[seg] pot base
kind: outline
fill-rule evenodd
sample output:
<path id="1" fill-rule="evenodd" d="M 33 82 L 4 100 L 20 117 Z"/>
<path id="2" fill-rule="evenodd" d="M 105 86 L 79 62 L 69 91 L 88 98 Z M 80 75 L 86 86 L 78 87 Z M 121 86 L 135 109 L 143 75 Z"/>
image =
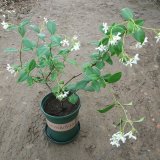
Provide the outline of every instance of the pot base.
<path id="1" fill-rule="evenodd" d="M 47 131 L 48 131 L 48 125 L 46 124 L 44 131 L 45 134 L 50 141 L 50 142 L 58 144 L 66 144 L 72 142 L 77 136 L 80 130 L 80 124 L 78 120 L 78 130 L 73 138 L 67 141 L 58 141 L 54 139 L 49 135 Z"/>

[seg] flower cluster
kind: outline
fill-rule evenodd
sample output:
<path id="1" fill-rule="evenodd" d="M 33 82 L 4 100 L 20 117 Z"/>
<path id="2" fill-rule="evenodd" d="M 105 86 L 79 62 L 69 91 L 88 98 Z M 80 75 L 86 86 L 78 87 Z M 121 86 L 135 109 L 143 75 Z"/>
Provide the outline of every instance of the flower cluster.
<path id="1" fill-rule="evenodd" d="M 80 49 L 80 42 L 75 42 L 72 48 L 71 47 L 71 51 L 76 51 Z"/>
<path id="2" fill-rule="evenodd" d="M 122 62 L 125 66 L 128 66 L 128 64 L 131 68 L 133 64 L 137 64 L 138 63 L 136 62 L 140 60 L 139 55 L 140 54 L 136 54 L 133 58 L 129 58 L 125 56 L 119 59 L 121 60 L 118 61 Z M 127 59 L 129 60 L 126 60 Z"/>
<path id="3" fill-rule="evenodd" d="M 78 36 L 76 35 L 74 35 L 72 39 L 71 38 L 71 42 L 70 40 L 65 38 L 66 39 L 63 39 L 60 43 L 62 47 L 66 47 L 71 46 L 71 51 L 76 51 L 80 49 L 80 42 L 78 40 Z"/>
<path id="4" fill-rule="evenodd" d="M 98 50 L 100 52 L 105 52 L 107 50 L 107 46 L 104 46 L 102 43 L 100 46 L 95 49 Z"/>
<path id="5" fill-rule="evenodd" d="M 4 27 L 2 28 L 6 30 L 7 28 L 8 30 L 9 24 L 4 21 L 0 24 Z"/>
<path id="6" fill-rule="evenodd" d="M 44 18 L 44 22 L 47 23 L 48 21 L 48 20 L 45 16 Z"/>
<path id="7" fill-rule="evenodd" d="M 57 99 L 62 100 L 68 96 L 69 92 L 70 91 L 64 91 L 64 92 L 59 94 L 59 95 L 56 96 Z"/>
<path id="8" fill-rule="evenodd" d="M 66 39 L 65 39 L 60 42 L 63 47 L 68 46 L 69 46 L 69 41 Z"/>
<path id="9" fill-rule="evenodd" d="M 103 23 L 102 28 L 102 29 L 106 35 L 107 31 L 108 32 L 109 27 L 107 23 Z"/>
<path id="10" fill-rule="evenodd" d="M 125 134 L 120 131 L 112 135 L 112 138 L 110 138 L 110 142 L 111 140 L 110 144 L 114 146 L 119 147 L 120 146 L 120 142 L 125 143 L 128 136 L 128 139 L 132 139 L 136 140 L 137 139 L 136 136 L 134 136 L 132 131 L 129 131 L 129 132 Z"/>
<path id="11" fill-rule="evenodd" d="M 121 40 L 121 35 L 120 37 L 121 33 L 119 32 L 118 31 L 117 35 L 112 35 L 112 36 L 109 41 L 109 44 L 113 45 L 117 45 L 118 41 Z"/>
<path id="12" fill-rule="evenodd" d="M 7 70 L 8 71 L 12 74 L 16 73 L 16 72 L 13 67 L 9 66 L 11 65 L 9 64 L 8 63 L 6 68 Z"/>

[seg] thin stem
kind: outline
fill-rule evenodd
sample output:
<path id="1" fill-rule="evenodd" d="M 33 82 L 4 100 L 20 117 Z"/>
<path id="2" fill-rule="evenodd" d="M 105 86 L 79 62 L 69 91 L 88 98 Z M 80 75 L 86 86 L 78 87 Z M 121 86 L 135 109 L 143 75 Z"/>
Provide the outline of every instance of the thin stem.
<path id="1" fill-rule="evenodd" d="M 48 87 L 51 92 L 52 92 L 52 90 L 50 86 L 46 81 L 45 84 L 47 87 Z M 45 78 L 45 77 L 42 71 L 41 70 L 41 74 L 43 78 L 44 80 Z"/>
<path id="2" fill-rule="evenodd" d="M 52 90 L 48 83 L 47 82 L 45 83 L 47 87 L 48 87 L 51 92 L 52 92 Z"/>
<path id="3" fill-rule="evenodd" d="M 142 26 L 143 29 L 155 31 L 153 32 L 157 33 L 155 32 L 159 30 L 160 32 L 160 29 L 149 28 L 147 27 Z"/>
<path id="4" fill-rule="evenodd" d="M 20 63 L 21 69 L 23 65 L 22 60 L 22 40 L 21 43 L 19 55 Z"/>
<path id="5" fill-rule="evenodd" d="M 65 86 L 71 81 L 77 77 L 83 74 L 81 73 L 78 74 L 74 76 L 66 82 L 62 88 Z"/>
<path id="6" fill-rule="evenodd" d="M 122 131 L 124 132 L 125 127 L 128 122 L 132 128 L 132 129 L 136 130 L 135 129 L 133 125 L 133 122 L 129 119 L 126 111 L 124 107 L 116 98 L 112 90 L 112 89 L 109 88 L 110 93 L 112 94 L 114 99 L 115 103 L 116 104 L 121 107 L 125 115 L 126 119 L 125 124 L 124 123 Z M 122 126 L 121 125 L 121 127 L 122 127 Z"/>

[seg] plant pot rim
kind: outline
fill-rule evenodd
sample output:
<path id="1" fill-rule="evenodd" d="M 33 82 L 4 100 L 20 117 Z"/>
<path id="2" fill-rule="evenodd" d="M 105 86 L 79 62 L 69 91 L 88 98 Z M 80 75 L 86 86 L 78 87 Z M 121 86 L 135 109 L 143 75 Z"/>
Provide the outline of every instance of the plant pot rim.
<path id="1" fill-rule="evenodd" d="M 48 94 L 44 97 L 43 98 L 41 102 L 40 103 L 40 108 L 43 113 L 47 116 L 50 117 L 54 117 L 56 119 L 61 119 L 69 117 L 77 112 L 77 110 L 79 110 L 81 106 L 80 104 L 80 100 L 79 96 L 75 93 L 78 97 L 79 99 L 78 98 L 79 103 L 76 105 L 75 106 L 79 105 L 78 106 L 72 113 L 71 111 L 71 113 L 64 116 L 57 116 L 51 115 L 45 112 L 44 110 L 43 103 L 45 103 L 45 102 L 51 94 L 54 94 L 52 92 Z"/>

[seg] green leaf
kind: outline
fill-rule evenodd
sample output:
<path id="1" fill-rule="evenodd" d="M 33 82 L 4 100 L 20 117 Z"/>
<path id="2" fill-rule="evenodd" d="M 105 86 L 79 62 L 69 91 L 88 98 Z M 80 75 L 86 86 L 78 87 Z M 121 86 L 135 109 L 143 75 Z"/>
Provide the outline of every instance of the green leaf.
<path id="1" fill-rule="evenodd" d="M 91 85 L 96 92 L 99 92 L 100 90 L 100 85 L 98 81 L 92 81 L 92 84 Z"/>
<path id="2" fill-rule="evenodd" d="M 109 40 L 108 36 L 106 39 L 106 37 L 100 41 L 99 45 L 104 44 L 102 45 L 107 45 L 109 41 Z"/>
<path id="3" fill-rule="evenodd" d="M 59 90 L 59 86 L 57 86 L 59 85 L 55 86 L 52 88 L 52 92 L 56 95 Z"/>
<path id="4" fill-rule="evenodd" d="M 58 54 L 64 56 L 69 55 L 67 54 L 71 51 L 68 49 L 64 49 L 60 50 Z"/>
<path id="5" fill-rule="evenodd" d="M 57 79 L 58 74 L 55 72 L 54 71 L 51 75 L 51 80 L 54 81 Z"/>
<path id="6" fill-rule="evenodd" d="M 60 45 L 60 41 L 61 43 L 62 39 L 60 36 L 51 36 L 51 40 L 53 44 L 61 46 Z"/>
<path id="7" fill-rule="evenodd" d="M 30 23 L 30 20 L 28 19 L 23 20 L 20 24 L 20 26 L 25 26 Z"/>
<path id="8" fill-rule="evenodd" d="M 92 59 L 95 60 L 100 60 L 98 59 L 102 56 L 100 54 L 96 52 L 97 53 L 92 53 L 91 56 Z"/>
<path id="9" fill-rule="evenodd" d="M 86 86 L 83 90 L 91 92 L 94 92 L 95 91 L 93 87 L 91 86 Z"/>
<path id="10" fill-rule="evenodd" d="M 31 86 L 33 85 L 34 81 L 35 80 L 31 77 L 28 77 L 27 80 L 28 85 Z"/>
<path id="11" fill-rule="evenodd" d="M 127 24 L 127 28 L 129 33 L 132 33 L 134 31 L 135 25 L 132 21 L 129 21 Z"/>
<path id="12" fill-rule="evenodd" d="M 134 104 L 131 102 L 127 104 L 123 104 L 126 106 L 132 106 Z"/>
<path id="13" fill-rule="evenodd" d="M 10 26 L 6 29 L 9 31 L 17 30 L 18 26 L 16 25 L 10 24 L 12 25 L 8 25 Z"/>
<path id="14" fill-rule="evenodd" d="M 112 65 L 113 63 L 112 59 L 111 58 L 108 54 L 104 54 L 102 58 L 102 59 L 108 63 L 108 64 Z"/>
<path id="15" fill-rule="evenodd" d="M 96 64 L 96 67 L 101 70 L 105 65 L 106 64 L 102 61 L 98 61 Z"/>
<path id="16" fill-rule="evenodd" d="M 106 88 L 104 87 L 106 87 L 106 83 L 104 79 L 102 78 L 101 77 L 98 81 L 100 85 L 100 87 Z"/>
<path id="17" fill-rule="evenodd" d="M 37 53 L 38 57 L 46 56 L 50 54 L 50 51 L 48 46 L 44 45 L 39 47 L 38 46 Z"/>
<path id="18" fill-rule="evenodd" d="M 78 97 L 76 94 L 71 94 L 73 95 L 69 96 L 68 101 L 73 104 L 76 104 L 79 98 Z"/>
<path id="19" fill-rule="evenodd" d="M 83 80 L 81 81 L 80 81 L 77 83 L 76 84 L 75 88 L 76 86 L 76 90 L 83 89 L 84 89 L 89 82 L 90 81 Z"/>
<path id="20" fill-rule="evenodd" d="M 144 20 L 142 19 L 138 19 L 134 21 L 136 25 L 141 26 L 143 26 L 144 22 Z"/>
<path id="21" fill-rule="evenodd" d="M 103 78 L 107 83 L 108 80 L 111 76 L 111 74 L 105 74 L 103 77 Z"/>
<path id="22" fill-rule="evenodd" d="M 143 43 L 145 38 L 145 32 L 140 28 L 138 28 L 133 34 L 134 38 L 139 42 Z"/>
<path id="23" fill-rule="evenodd" d="M 44 33 L 39 33 L 38 36 L 40 39 L 44 41 L 46 36 Z"/>
<path id="24" fill-rule="evenodd" d="M 122 12 L 120 13 L 124 20 L 129 20 L 134 18 L 134 15 L 132 10 L 128 8 L 124 8 L 120 11 Z"/>
<path id="25" fill-rule="evenodd" d="M 26 47 L 28 50 L 28 48 L 32 50 L 33 50 L 34 46 L 35 47 L 34 43 L 27 38 L 24 38 L 22 42 L 24 47 Z"/>
<path id="26" fill-rule="evenodd" d="M 13 52 L 11 53 L 16 52 L 17 54 L 18 50 L 19 49 L 13 48 L 7 48 L 3 51 L 6 52 Z"/>
<path id="27" fill-rule="evenodd" d="M 145 118 L 143 117 L 138 120 L 133 122 L 135 122 L 138 123 L 144 121 Z"/>
<path id="28" fill-rule="evenodd" d="M 76 83 L 72 84 L 68 84 L 66 87 L 67 90 L 72 91 L 76 91 Z"/>
<path id="29" fill-rule="evenodd" d="M 47 23 L 47 28 L 51 35 L 53 35 L 56 31 L 56 25 L 54 21 L 49 20 Z"/>
<path id="30" fill-rule="evenodd" d="M 22 82 L 28 79 L 29 76 L 27 75 L 29 74 L 23 71 L 22 73 L 21 71 L 19 78 L 18 77 L 18 82 Z"/>
<path id="31" fill-rule="evenodd" d="M 30 27 L 34 32 L 39 33 L 40 33 L 40 29 L 39 29 L 38 25 L 33 24 L 31 25 L 30 26 Z"/>
<path id="32" fill-rule="evenodd" d="M 117 73 L 116 73 L 110 76 L 107 81 L 109 83 L 114 83 L 120 80 L 120 79 L 122 75 L 122 74 L 123 73 L 119 72 Z"/>
<path id="33" fill-rule="evenodd" d="M 100 113 L 105 113 L 112 109 L 115 105 L 116 104 L 109 104 L 111 105 L 107 105 L 105 108 L 98 110 Z"/>
<path id="34" fill-rule="evenodd" d="M 30 73 L 36 66 L 36 61 L 33 59 L 32 59 L 29 64 L 28 69 Z"/>
<path id="35" fill-rule="evenodd" d="M 110 45 L 109 49 L 112 55 L 112 56 L 116 54 L 116 55 L 120 55 L 122 52 L 123 43 L 122 40 L 120 40 L 117 45 Z"/>
<path id="36" fill-rule="evenodd" d="M 61 62 L 56 61 L 58 62 L 54 63 L 55 68 L 58 70 L 63 70 L 65 66 L 63 66 L 65 65 Z"/>
<path id="37" fill-rule="evenodd" d="M 85 68 L 85 74 L 89 79 L 93 80 L 97 80 L 98 79 L 100 75 L 100 70 L 99 72 L 98 68 L 93 67 L 95 68 L 89 66 Z"/>
<path id="38" fill-rule="evenodd" d="M 117 26 L 113 26 L 112 29 L 112 34 L 116 35 L 120 32 L 122 35 L 124 33 L 126 29 L 124 25 L 123 27 L 119 25 L 115 25 Z"/>
<path id="39" fill-rule="evenodd" d="M 21 37 L 25 37 L 24 36 L 26 32 L 26 31 L 25 27 L 20 25 L 19 27 L 18 25 L 18 31 L 21 36 Z"/>

